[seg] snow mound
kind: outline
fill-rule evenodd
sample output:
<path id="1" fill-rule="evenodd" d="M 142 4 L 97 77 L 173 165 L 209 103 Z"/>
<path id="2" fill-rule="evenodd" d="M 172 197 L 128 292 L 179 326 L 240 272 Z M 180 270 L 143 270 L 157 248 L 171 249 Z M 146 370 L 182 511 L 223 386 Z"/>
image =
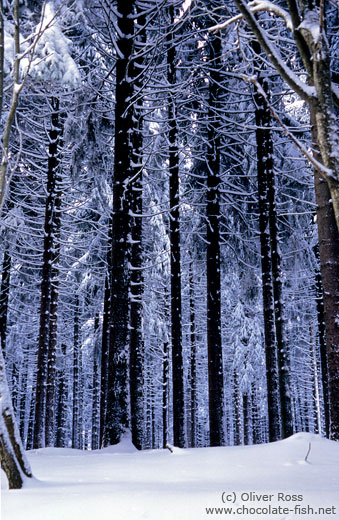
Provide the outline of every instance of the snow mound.
<path id="1" fill-rule="evenodd" d="M 134 453 L 138 451 L 135 447 L 132 442 L 131 433 L 128 429 L 122 436 L 120 443 L 104 448 L 100 451 L 103 453 L 111 453 L 115 454 L 122 453 Z"/>
<path id="2" fill-rule="evenodd" d="M 92 520 L 96 518 L 103 520 L 172 520 L 176 519 L 201 520 L 218 515 L 228 518 L 254 520 L 273 519 L 296 520 L 300 518 L 328 520 L 337 516 L 339 512 L 339 444 L 316 435 L 299 433 L 285 440 L 264 445 L 193 449 L 155 450 L 137 451 L 132 444 L 128 431 L 120 444 L 105 449 L 88 452 L 66 449 L 45 449 L 27 453 L 36 479 L 19 491 L 2 490 L 2 520 Z M 285 508 L 290 512 L 272 513 L 277 507 Z M 271 513 L 261 514 L 263 508 L 272 508 Z M 303 507 L 308 513 L 299 514 Z"/>

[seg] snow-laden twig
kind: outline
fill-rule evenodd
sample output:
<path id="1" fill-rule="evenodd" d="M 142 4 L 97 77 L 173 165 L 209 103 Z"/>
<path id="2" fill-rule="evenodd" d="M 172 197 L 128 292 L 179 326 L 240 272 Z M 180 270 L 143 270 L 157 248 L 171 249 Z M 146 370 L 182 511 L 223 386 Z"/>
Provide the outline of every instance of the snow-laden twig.
<path id="1" fill-rule="evenodd" d="M 261 86 L 257 80 L 256 76 L 241 75 L 245 82 L 251 83 L 255 86 L 259 94 L 264 98 L 266 103 L 269 108 L 272 115 L 276 120 L 279 124 L 283 130 L 286 136 L 288 136 L 299 150 L 312 165 L 320 174 L 326 180 L 328 177 L 333 175 L 333 172 L 316 159 L 305 147 L 300 140 L 296 138 L 293 134 L 283 122 L 268 99 L 266 94 Z"/>
<path id="2" fill-rule="evenodd" d="M 276 5 L 269 1 L 263 0 L 253 0 L 247 4 L 253 14 L 254 13 L 262 11 L 266 11 L 271 12 L 282 18 L 285 22 L 287 28 L 291 31 L 293 30 L 292 20 L 288 12 Z M 236 22 L 243 19 L 243 14 L 239 14 L 221 23 L 216 25 L 209 28 L 209 32 L 215 32 L 219 31 Z"/>

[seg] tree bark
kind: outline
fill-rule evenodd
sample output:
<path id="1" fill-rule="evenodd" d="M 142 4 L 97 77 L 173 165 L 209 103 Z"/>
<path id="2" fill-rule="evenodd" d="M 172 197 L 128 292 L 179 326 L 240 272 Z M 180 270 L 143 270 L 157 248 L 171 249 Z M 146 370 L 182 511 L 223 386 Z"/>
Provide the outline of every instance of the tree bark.
<path id="1" fill-rule="evenodd" d="M 324 301 L 327 354 L 322 350 L 322 371 L 328 366 L 329 394 L 330 428 L 330 437 L 334 440 L 339 440 L 339 329 L 336 318 L 339 314 L 339 235 L 335 220 L 333 209 L 330 200 L 331 196 L 326 182 L 315 171 L 315 185 L 317 209 L 317 217 L 319 244 L 320 264 Z M 326 383 L 326 373 L 323 373 L 325 383 L 324 390 L 324 398 L 326 399 L 327 390 Z M 325 412 L 326 410 L 326 401 L 325 402 Z"/>
<path id="2" fill-rule="evenodd" d="M 174 445 L 183 448 L 186 442 L 185 437 L 185 412 L 184 389 L 184 374 L 182 344 L 182 312 L 181 289 L 181 257 L 180 234 L 180 218 L 179 169 L 178 131 L 177 124 L 176 99 L 174 94 L 176 85 L 176 67 L 177 63 L 176 50 L 172 32 L 169 27 L 167 42 L 168 46 L 167 57 L 167 79 L 171 91 L 168 97 L 169 151 L 169 193 L 170 215 L 170 261 L 171 283 L 171 323 L 173 398 L 173 419 Z M 169 10 L 170 27 L 174 26 L 174 8 L 170 5 Z"/>
<path id="3" fill-rule="evenodd" d="M 24 451 L 17 426 L 15 420 L 14 412 L 12 406 L 7 381 L 2 351 L 0 349 L 0 393 L 1 397 L 0 402 L 0 455 L 1 465 L 7 476 L 10 489 L 17 489 L 21 488 L 26 478 L 32 477 L 32 473 Z"/>
<path id="4" fill-rule="evenodd" d="M 259 210 L 259 222 L 261 258 L 264 325 L 266 366 L 267 394 L 269 430 L 269 438 L 270 442 L 280 439 L 279 400 L 279 388 L 277 368 L 277 351 L 274 306 L 274 297 L 272 267 L 272 256 L 270 230 L 270 194 L 269 176 L 273 176 L 272 156 L 268 142 L 271 138 L 269 129 L 270 121 L 270 114 L 265 106 L 264 98 L 257 91 L 254 96 L 256 105 L 255 115 L 256 123 L 257 167 Z"/>
<path id="5" fill-rule="evenodd" d="M 143 172 L 143 121 L 141 109 L 138 105 L 141 101 L 137 101 L 134 105 L 134 114 L 135 126 L 132 137 L 133 141 L 133 180 L 130 185 L 131 229 L 130 295 L 130 349 L 129 370 L 130 392 L 130 407 L 132 442 L 140 450 L 143 445 L 144 394 L 143 389 L 144 384 L 143 377 L 143 360 L 144 352 L 142 322 L 143 312 L 142 296 L 143 292 L 143 274 L 142 270 L 143 260 L 142 233 Z M 139 97 L 142 87 L 142 73 L 144 64 L 143 53 L 146 40 L 146 32 L 145 28 L 146 20 L 144 15 L 137 17 L 137 28 L 138 34 L 136 42 L 137 57 L 133 61 L 134 71 L 137 79 L 134 83 L 135 97 Z"/>
<path id="6" fill-rule="evenodd" d="M 67 399 L 66 369 L 66 345 L 62 343 L 61 348 L 61 366 L 59 370 L 58 385 L 58 400 L 56 420 L 56 447 L 65 447 L 66 437 L 66 426 L 67 412 L 65 408 L 65 403 Z"/>
<path id="7" fill-rule="evenodd" d="M 101 370 L 100 393 L 100 422 L 99 445 L 101 447 L 103 446 L 104 436 L 105 420 L 107 405 L 107 396 L 108 374 L 108 364 L 110 327 L 111 321 L 111 293 L 110 272 L 111 262 L 110 258 L 111 250 L 111 245 L 109 245 L 108 260 L 107 262 L 108 266 L 108 271 L 105 278 L 104 304 L 103 319 L 102 342 L 101 351 Z"/>
<path id="8" fill-rule="evenodd" d="M 196 438 L 197 392 L 197 379 L 196 360 L 197 356 L 196 337 L 196 324 L 195 301 L 194 287 L 193 262 L 192 260 L 189 265 L 189 294 L 190 316 L 190 382 L 190 403 L 191 413 L 190 436 L 190 447 L 196 447 Z"/>
<path id="9" fill-rule="evenodd" d="M 134 127 L 132 99 L 134 74 L 132 65 L 133 53 L 134 21 L 134 0 L 117 0 L 117 17 L 118 36 L 116 44 L 119 50 L 116 63 L 115 118 L 114 165 L 113 193 L 112 228 L 111 281 L 111 324 L 109 338 L 110 343 L 108 361 L 107 398 L 106 415 L 104 433 L 104 446 L 118 443 L 124 430 L 129 427 L 128 390 L 129 322 L 129 272 L 128 263 L 130 259 L 130 251 L 129 237 L 130 227 L 128 185 L 132 178 L 133 172 L 133 140 L 130 135 Z"/>
<path id="10" fill-rule="evenodd" d="M 10 285 L 11 259 L 9 251 L 9 246 L 7 245 L 4 251 L 2 269 L 2 275 L 0 291 L 0 335 L 1 347 L 3 354 L 5 360 L 6 357 L 6 346 L 7 326 L 8 308 Z"/>
<path id="11" fill-rule="evenodd" d="M 330 421 L 329 398 L 328 375 L 327 353 L 326 346 L 326 333 L 325 320 L 324 299 L 322 282 L 320 270 L 317 269 L 315 276 L 315 290 L 317 311 L 318 337 L 320 356 L 321 381 L 323 397 L 323 402 L 324 404 L 323 409 L 325 432 L 326 437 L 329 438 L 330 434 Z M 320 266 L 319 244 L 315 248 L 315 254 Z"/>
<path id="12" fill-rule="evenodd" d="M 58 206 L 60 206 L 60 196 L 58 192 L 59 188 L 57 185 L 57 170 L 59 166 L 59 148 L 61 132 L 59 118 L 59 102 L 56 98 L 52 98 L 52 106 L 54 111 L 51 118 L 52 124 L 49 134 L 49 148 L 47 182 L 47 195 L 45 215 L 44 234 L 43 259 L 41 290 L 40 321 L 38 348 L 37 381 L 36 392 L 35 416 L 33 448 L 40 448 L 45 446 L 46 411 L 47 397 L 48 369 L 52 370 L 52 365 L 48 366 L 50 331 L 51 301 L 52 295 L 52 278 L 53 260 L 55 260 L 55 249 L 56 245 L 55 236 L 59 222 L 59 217 Z M 55 359 L 54 355 L 51 350 L 51 361 Z M 53 349 L 55 346 L 52 341 Z"/>
<path id="13" fill-rule="evenodd" d="M 214 36 L 209 43 L 210 55 L 208 130 L 208 147 L 206 159 L 207 171 L 206 218 L 206 232 L 207 246 L 206 250 L 207 290 L 207 333 L 208 367 L 209 412 L 210 446 L 222 446 L 225 442 L 224 391 L 223 359 L 222 352 L 221 321 L 221 270 L 220 247 L 220 231 L 219 224 L 221 216 L 220 211 L 220 196 L 219 192 L 220 176 L 220 124 L 218 110 L 220 103 L 219 99 L 221 79 L 220 75 L 221 61 L 221 40 Z"/>
<path id="14" fill-rule="evenodd" d="M 74 321 L 73 319 L 74 326 L 73 359 L 73 400 L 72 423 L 72 448 L 80 449 L 80 431 L 79 427 L 80 417 L 80 350 L 79 323 L 79 297 L 76 293 L 75 297 L 74 312 Z"/>

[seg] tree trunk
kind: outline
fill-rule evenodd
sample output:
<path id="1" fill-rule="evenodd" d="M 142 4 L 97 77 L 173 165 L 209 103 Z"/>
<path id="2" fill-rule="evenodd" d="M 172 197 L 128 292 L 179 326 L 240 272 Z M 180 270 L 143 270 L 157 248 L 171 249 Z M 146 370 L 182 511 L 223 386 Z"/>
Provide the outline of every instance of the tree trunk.
<path id="1" fill-rule="evenodd" d="M 194 283 L 193 269 L 192 265 L 193 261 L 191 261 L 189 265 L 189 293 L 190 315 L 190 391 L 190 403 L 191 413 L 190 436 L 190 447 L 196 447 L 196 426 L 197 404 L 197 382 L 196 359 L 197 355 L 196 342 L 196 325 L 195 306 Z"/>
<path id="2" fill-rule="evenodd" d="M 162 367 L 163 371 L 162 384 L 162 421 L 163 443 L 163 449 L 165 449 L 167 445 L 167 440 L 168 418 L 168 378 L 169 380 L 168 373 L 169 369 L 168 352 L 168 346 L 169 346 L 166 340 L 163 345 L 163 358 L 162 362 L 163 366 Z"/>
<path id="3" fill-rule="evenodd" d="M 73 402 L 72 425 L 72 448 L 80 449 L 80 432 L 79 428 L 80 414 L 79 406 L 80 408 L 80 349 L 79 326 L 79 298 L 77 294 L 75 296 L 74 321 L 74 332 L 73 355 Z"/>
<path id="4" fill-rule="evenodd" d="M 56 447 L 65 447 L 66 435 L 66 428 L 67 410 L 65 404 L 67 401 L 67 395 L 66 372 L 66 345 L 62 343 L 61 348 L 61 355 L 62 357 L 61 366 L 59 370 L 58 391 L 58 398 L 56 426 Z"/>
<path id="5" fill-rule="evenodd" d="M 104 304 L 103 319 L 102 341 L 101 354 L 101 371 L 100 394 L 100 422 L 99 445 L 101 447 L 103 446 L 104 436 L 105 420 L 107 404 L 108 367 L 109 343 L 111 316 L 111 293 L 110 272 L 107 272 L 105 279 Z M 110 257 L 111 253 L 111 248 L 109 244 L 109 251 L 107 256 L 108 260 L 108 269 L 110 269 L 111 263 Z"/>
<path id="6" fill-rule="evenodd" d="M 257 167 L 259 208 L 259 221 L 262 275 L 263 308 L 264 318 L 265 351 L 266 359 L 267 399 L 268 404 L 269 438 L 270 442 L 278 440 L 280 436 L 279 405 L 279 389 L 277 367 L 277 351 L 274 306 L 274 297 L 272 267 L 272 258 L 270 228 L 270 194 L 269 176 L 273 175 L 272 155 L 268 143 L 271 139 L 269 127 L 270 123 L 270 114 L 262 96 L 256 92 L 254 96 L 256 105 L 255 115 L 256 123 Z"/>
<path id="7" fill-rule="evenodd" d="M 41 291 L 40 320 L 38 351 L 37 380 L 36 392 L 35 417 L 33 447 L 38 448 L 44 447 L 45 443 L 46 411 L 48 373 L 49 365 L 49 338 L 52 290 L 52 266 L 55 259 L 55 234 L 59 221 L 58 205 L 60 205 L 57 181 L 57 171 L 59 164 L 59 156 L 58 152 L 61 132 L 59 118 L 59 103 L 57 99 L 53 97 L 52 106 L 54 111 L 52 115 L 52 126 L 49 132 L 49 148 L 47 182 L 47 195 L 45 216 L 44 233 L 43 261 Z"/>
<path id="8" fill-rule="evenodd" d="M 339 234 L 331 201 L 331 195 L 327 184 L 321 177 L 317 171 L 314 172 L 317 209 L 317 219 L 319 244 L 320 266 L 323 289 L 325 318 L 329 395 L 330 437 L 334 440 L 339 440 L 339 328 L 337 322 L 337 316 L 339 316 Z M 312 135 L 314 146 L 314 155 L 319 160 L 321 159 L 316 144 L 318 140 L 317 131 L 314 121 L 315 119 L 315 114 L 311 112 Z M 325 353 L 322 351 L 322 370 L 326 367 Z M 326 399 L 327 388 L 325 383 L 324 391 L 324 398 Z"/>
<path id="9" fill-rule="evenodd" d="M 93 354 L 93 367 L 92 390 L 92 429 L 91 446 L 92 450 L 98 449 L 100 446 L 99 442 L 100 424 L 100 391 L 101 389 L 99 373 L 99 361 L 95 346 L 94 345 Z M 97 313 L 95 317 L 94 326 L 94 333 L 96 339 L 99 329 L 99 314 Z"/>
<path id="10" fill-rule="evenodd" d="M 175 44 L 173 40 L 173 34 L 170 28 L 174 25 L 174 9 L 171 5 L 169 8 L 170 26 L 167 39 L 168 48 L 167 55 L 167 79 L 171 91 L 168 97 L 169 151 L 169 193 L 170 215 L 170 258 L 171 280 L 171 323 L 173 396 L 173 419 L 174 445 L 183 448 L 185 444 L 185 412 L 184 389 L 184 374 L 182 344 L 182 313 L 181 290 L 181 259 L 180 236 L 180 220 L 179 169 L 179 160 L 178 137 L 175 91 L 176 85 L 176 69 L 177 61 Z"/>
<path id="11" fill-rule="evenodd" d="M 143 314 L 142 296 L 143 292 L 143 278 L 142 269 L 143 259 L 142 236 L 142 211 L 143 189 L 143 123 L 141 110 L 136 102 L 134 110 L 135 127 L 133 133 L 133 165 L 133 181 L 130 187 L 130 203 L 132 215 L 131 220 L 131 235 L 130 300 L 130 354 L 129 365 L 131 430 L 133 443 L 136 448 L 141 449 L 143 445 L 143 435 L 144 401 L 143 388 L 144 384 L 143 377 L 143 358 L 144 354 L 142 322 Z M 138 98 L 142 87 L 142 73 L 144 64 L 143 53 L 146 37 L 145 25 L 146 21 L 145 16 L 139 16 L 137 20 L 138 37 L 136 43 L 136 50 L 140 53 L 134 61 L 134 68 L 137 78 L 134 84 L 135 94 Z"/>
<path id="12" fill-rule="evenodd" d="M 251 428 L 251 398 L 250 400 L 251 394 L 249 393 L 244 393 L 243 396 L 243 409 L 244 441 L 244 445 L 249 445 L 251 436 L 250 434 Z"/>
<path id="13" fill-rule="evenodd" d="M 220 248 L 220 231 L 219 226 L 220 216 L 220 196 L 219 192 L 220 176 L 220 124 L 218 112 L 221 79 L 220 75 L 221 61 L 221 40 L 214 36 L 210 42 L 210 62 L 209 91 L 208 128 L 208 147 L 206 160 L 207 166 L 206 222 L 207 256 L 206 260 L 207 280 L 207 333 L 208 367 L 209 412 L 210 446 L 220 446 L 225 443 L 224 388 L 223 363 L 221 329 L 221 271 Z"/>
<path id="14" fill-rule="evenodd" d="M 27 477 L 32 477 L 32 473 L 22 445 L 19 432 L 16 424 L 8 387 L 2 351 L 0 349 L 0 393 L 1 397 L 0 402 L 0 453 L 1 465 L 7 476 L 10 489 L 17 489 L 21 488 L 24 482 Z"/>
<path id="15" fill-rule="evenodd" d="M 60 241 L 59 243 L 61 221 L 60 217 L 61 197 L 61 175 L 56 171 L 55 200 L 55 206 L 54 225 L 53 240 L 54 246 L 52 254 L 52 260 L 51 283 L 50 292 L 51 296 L 50 307 L 49 333 L 48 356 L 47 392 L 46 397 L 46 413 L 45 436 L 45 446 L 54 446 L 55 422 L 55 402 L 56 380 L 56 355 L 58 336 L 58 311 L 59 289 L 59 266 L 58 266 L 60 251 Z"/>
<path id="16" fill-rule="evenodd" d="M 124 430 L 129 427 L 128 392 L 128 366 L 129 316 L 129 237 L 130 227 L 128 185 L 132 178 L 133 172 L 133 140 L 130 135 L 134 127 L 132 99 L 134 74 L 132 62 L 133 54 L 134 20 L 134 0 L 118 0 L 116 9 L 118 14 L 117 23 L 118 35 L 116 44 L 119 50 L 116 63 L 115 118 L 114 161 L 112 228 L 111 281 L 111 326 L 109 338 L 110 342 L 108 364 L 106 422 L 104 430 L 104 446 L 118 443 Z"/>
<path id="17" fill-rule="evenodd" d="M 330 432 L 330 422 L 329 399 L 328 376 L 327 354 L 326 347 L 326 337 L 325 320 L 324 301 L 323 290 L 320 270 L 317 270 L 315 276 L 315 288 L 317 312 L 318 333 L 317 334 L 319 343 L 320 355 L 321 381 L 323 397 L 323 409 L 325 433 L 326 437 L 329 438 Z M 315 255 L 320 265 L 319 244 L 315 248 Z"/>
<path id="18" fill-rule="evenodd" d="M 9 247 L 8 244 L 4 251 L 2 269 L 2 275 L 0 291 L 0 335 L 1 347 L 3 354 L 4 358 L 6 358 L 6 343 L 7 327 L 8 305 L 9 299 L 10 281 L 11 261 L 11 257 L 9 251 Z"/>
<path id="19" fill-rule="evenodd" d="M 240 399 L 239 378 L 235 370 L 233 376 L 233 400 L 234 434 L 234 445 L 241 445 L 241 422 Z"/>

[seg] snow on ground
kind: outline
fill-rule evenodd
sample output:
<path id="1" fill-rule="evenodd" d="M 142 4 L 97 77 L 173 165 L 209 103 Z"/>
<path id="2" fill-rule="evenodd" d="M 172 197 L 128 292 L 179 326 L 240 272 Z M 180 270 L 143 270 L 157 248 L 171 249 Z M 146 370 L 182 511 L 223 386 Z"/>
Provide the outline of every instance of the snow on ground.
<path id="1" fill-rule="evenodd" d="M 216 517 L 253 520 L 320 519 L 339 519 L 339 444 L 312 434 L 299 433 L 286 440 L 259 446 L 188 449 L 182 450 L 175 448 L 173 454 L 168 450 L 153 450 L 137 452 L 127 439 L 115 447 L 89 452 L 67 449 L 47 448 L 29 452 L 28 456 L 36 479 L 18 491 L 2 489 L 2 520 L 197 520 Z M 307 462 L 305 459 L 310 443 L 311 449 Z M 5 476 L 1 487 L 6 488 Z"/>

